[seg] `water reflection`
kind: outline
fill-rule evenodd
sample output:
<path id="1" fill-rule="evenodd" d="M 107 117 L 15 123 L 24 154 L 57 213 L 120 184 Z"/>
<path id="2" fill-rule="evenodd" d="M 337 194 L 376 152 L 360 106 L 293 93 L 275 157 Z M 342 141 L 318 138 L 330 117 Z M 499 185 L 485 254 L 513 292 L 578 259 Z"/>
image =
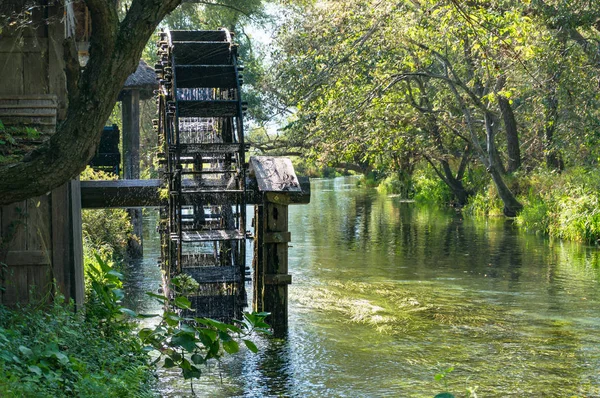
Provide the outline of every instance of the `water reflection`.
<path id="1" fill-rule="evenodd" d="M 457 369 L 447 378 L 451 389 L 459 395 L 468 387 L 478 387 L 479 396 L 600 396 L 598 372 L 600 358 L 599 275 L 600 256 L 596 248 L 552 242 L 518 231 L 512 224 L 501 219 L 484 221 L 468 219 L 454 212 L 419 207 L 364 189 L 356 189 L 354 179 L 314 180 L 312 204 L 290 208 L 290 228 L 292 235 L 289 264 L 295 281 L 290 288 L 290 330 L 287 340 L 261 339 L 257 356 L 245 351 L 207 372 L 195 388 L 201 396 L 220 397 L 237 396 L 258 397 L 269 396 L 314 397 L 431 396 L 444 389 L 434 381 L 434 375 L 448 365 Z M 142 291 L 156 289 L 161 277 L 152 257 L 151 241 L 159 242 L 156 236 L 145 237 L 147 254 L 142 264 L 132 266 L 131 301 L 148 306 Z M 164 396 L 189 396 L 189 387 L 172 373 L 161 372 Z"/>

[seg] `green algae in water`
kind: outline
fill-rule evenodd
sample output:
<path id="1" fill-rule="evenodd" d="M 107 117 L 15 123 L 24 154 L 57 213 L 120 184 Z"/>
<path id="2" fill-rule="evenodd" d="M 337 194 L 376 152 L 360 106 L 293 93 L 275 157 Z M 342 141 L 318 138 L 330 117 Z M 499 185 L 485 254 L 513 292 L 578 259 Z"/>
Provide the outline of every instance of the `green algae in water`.
<path id="1" fill-rule="evenodd" d="M 429 374 L 450 365 L 456 368 L 447 378 L 448 388 L 459 396 L 467 394 L 467 389 L 476 387 L 478 396 L 541 396 L 545 397 L 594 396 L 600 393 L 594 373 L 584 366 L 585 360 L 581 339 L 568 320 L 547 318 L 523 311 L 514 312 L 508 307 L 491 302 L 479 293 L 434 282 L 353 282 L 330 281 L 323 285 L 304 290 L 297 298 L 300 304 L 324 313 L 338 313 L 333 319 L 340 324 L 358 326 L 351 331 L 367 336 L 375 334 L 386 336 L 396 344 L 386 346 L 396 352 L 398 361 L 403 362 L 416 373 Z M 442 387 L 432 380 L 422 380 L 418 389 L 410 396 L 426 396 Z M 409 385 L 414 383 L 399 377 L 397 383 Z"/>

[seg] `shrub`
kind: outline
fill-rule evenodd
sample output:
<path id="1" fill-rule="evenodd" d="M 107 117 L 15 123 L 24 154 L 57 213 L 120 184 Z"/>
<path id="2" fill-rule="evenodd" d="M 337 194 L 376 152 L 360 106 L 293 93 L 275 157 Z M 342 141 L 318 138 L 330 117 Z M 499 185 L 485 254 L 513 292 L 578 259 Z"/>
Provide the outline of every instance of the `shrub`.
<path id="1" fill-rule="evenodd" d="M 465 209 L 468 214 L 482 217 L 489 216 L 503 216 L 503 203 L 498 195 L 494 185 L 490 184 L 486 189 L 479 192 L 471 198 Z"/>
<path id="2" fill-rule="evenodd" d="M 528 193 L 520 198 L 524 205 L 524 209 L 517 218 L 517 223 L 531 231 L 547 234 L 552 237 L 589 243 L 597 242 L 600 238 L 600 192 L 600 172 L 596 170 L 587 170 L 583 168 L 575 168 L 560 174 L 539 170 L 524 178 L 529 187 Z"/>
<path id="3" fill-rule="evenodd" d="M 92 253 L 97 252 L 108 258 L 122 259 L 126 254 L 128 243 L 133 237 L 133 228 L 127 211 L 123 209 L 95 209 L 93 210 L 82 210 L 82 225 L 84 244 L 84 256 L 89 260 L 94 261 Z M 85 180 L 113 180 L 117 178 L 114 174 L 106 173 L 101 171 L 97 172 L 89 167 L 81 174 L 81 178 Z"/>
<path id="4" fill-rule="evenodd" d="M 422 203 L 429 203 L 446 204 L 452 201 L 453 196 L 447 185 L 431 170 L 428 168 L 423 170 L 419 170 L 415 173 L 414 180 L 414 189 L 415 193 L 414 197 L 415 201 Z"/>
<path id="5" fill-rule="evenodd" d="M 0 396 L 49 397 L 84 396 L 125 397 L 137 397 L 150 396 L 152 377 L 148 363 L 148 357 L 129 327 L 109 333 L 80 313 L 76 313 L 58 298 L 50 309 L 45 311 L 32 307 L 10 311 L 0 306 Z"/>

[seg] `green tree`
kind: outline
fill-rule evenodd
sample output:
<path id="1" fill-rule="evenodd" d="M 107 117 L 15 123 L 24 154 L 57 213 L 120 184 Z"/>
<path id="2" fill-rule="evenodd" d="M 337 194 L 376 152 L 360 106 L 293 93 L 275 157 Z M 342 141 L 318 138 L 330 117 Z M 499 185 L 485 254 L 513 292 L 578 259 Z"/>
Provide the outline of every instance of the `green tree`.
<path id="1" fill-rule="evenodd" d="M 522 207 L 506 181 L 505 175 L 519 170 L 524 163 L 529 171 L 543 161 L 555 169 L 562 161 L 561 149 L 568 149 L 570 158 L 586 143 L 595 142 L 592 126 L 597 124 L 596 92 L 584 83 L 595 76 L 589 65 L 598 34 L 597 6 L 570 7 L 558 2 L 523 2 L 509 1 L 463 2 L 452 1 L 388 2 L 337 0 L 311 3 L 281 28 L 278 41 L 276 80 L 281 101 L 297 110 L 287 132 L 291 142 L 302 142 L 315 159 L 331 163 L 347 159 L 365 161 L 391 172 L 398 168 L 396 161 L 411 153 L 414 160 L 425 159 L 456 196 L 459 203 L 465 203 L 470 193 L 462 183 L 469 161 L 487 170 L 503 202 L 505 215 L 514 216 Z M 547 8 L 559 9 L 558 17 Z"/>

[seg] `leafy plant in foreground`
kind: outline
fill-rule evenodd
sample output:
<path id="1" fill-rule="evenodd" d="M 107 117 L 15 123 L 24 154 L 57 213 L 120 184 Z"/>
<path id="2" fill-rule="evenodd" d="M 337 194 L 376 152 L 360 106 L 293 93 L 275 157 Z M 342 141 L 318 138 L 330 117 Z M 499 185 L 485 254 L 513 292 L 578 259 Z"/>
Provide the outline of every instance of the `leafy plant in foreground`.
<path id="1" fill-rule="evenodd" d="M 154 363 L 158 363 L 162 358 L 164 368 L 171 368 L 176 367 L 181 369 L 184 379 L 189 380 L 193 391 L 192 380 L 202 376 L 201 366 L 206 364 L 211 360 L 219 360 L 226 354 L 233 354 L 238 352 L 240 348 L 239 340 L 253 353 L 259 352 L 257 346 L 248 337 L 256 333 L 263 334 L 271 334 L 269 326 L 264 320 L 270 313 L 244 313 L 244 319 L 240 321 L 236 320 L 231 324 L 201 317 L 193 317 L 182 315 L 193 311 L 190 300 L 182 295 L 178 295 L 173 299 L 152 293 L 146 293 L 166 304 L 165 309 L 160 322 L 155 328 L 142 328 L 138 334 L 147 350 L 158 352 L 158 357 Z M 185 292 L 190 288 L 189 284 L 195 282 L 189 278 L 173 279 L 175 292 Z"/>

